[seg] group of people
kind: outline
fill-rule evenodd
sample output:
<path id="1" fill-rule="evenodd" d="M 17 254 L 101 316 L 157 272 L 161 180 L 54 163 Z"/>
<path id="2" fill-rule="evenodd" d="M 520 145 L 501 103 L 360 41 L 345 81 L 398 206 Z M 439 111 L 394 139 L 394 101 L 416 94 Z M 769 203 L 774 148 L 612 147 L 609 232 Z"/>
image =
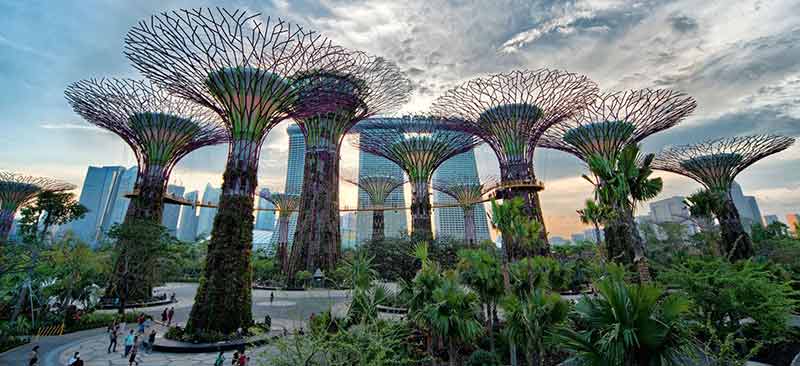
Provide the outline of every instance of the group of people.
<path id="1" fill-rule="evenodd" d="M 247 366 L 250 362 L 250 357 L 246 355 L 244 350 L 238 351 L 238 350 L 233 353 L 230 365 L 235 366 Z M 224 351 L 220 351 L 216 359 L 215 358 L 214 366 L 222 366 L 225 364 L 225 360 Z"/>
<path id="2" fill-rule="evenodd" d="M 165 308 L 162 313 L 161 316 L 161 320 L 163 324 L 167 326 L 171 325 L 172 320 L 174 315 L 174 307 L 170 307 L 169 309 Z"/>
<path id="3" fill-rule="evenodd" d="M 138 365 L 137 355 L 140 349 L 148 353 L 152 352 L 153 346 L 155 342 L 157 331 L 151 326 L 150 321 L 143 313 L 137 318 L 138 332 L 134 333 L 134 329 L 130 329 L 123 340 L 124 344 L 124 352 L 122 355 L 123 358 L 128 357 L 129 362 L 129 366 Z M 116 352 L 117 341 L 120 334 L 124 332 L 124 323 L 120 324 L 115 320 L 107 329 L 109 336 L 109 345 L 107 351 L 109 353 Z M 67 366 L 79 366 L 83 364 L 74 365 L 68 362 Z M 150 332 L 146 333 L 148 328 L 150 328 Z"/>

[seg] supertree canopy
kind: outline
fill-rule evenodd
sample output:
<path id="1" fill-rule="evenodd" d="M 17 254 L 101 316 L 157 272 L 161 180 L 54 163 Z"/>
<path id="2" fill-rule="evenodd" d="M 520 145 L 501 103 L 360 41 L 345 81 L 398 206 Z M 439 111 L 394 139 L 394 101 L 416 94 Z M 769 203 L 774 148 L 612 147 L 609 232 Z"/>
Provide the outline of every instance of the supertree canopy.
<path id="1" fill-rule="evenodd" d="M 199 148 L 226 142 L 227 134 L 217 123 L 216 117 L 194 103 L 172 96 L 169 92 L 146 81 L 126 79 L 89 79 L 70 84 L 65 91 L 65 96 L 75 111 L 90 123 L 112 132 L 124 140 L 132 148 L 138 164 L 138 173 L 135 187 L 136 195 L 128 209 L 127 218 L 135 220 L 146 219 L 160 223 L 163 206 L 163 198 L 171 171 L 178 161 L 191 152 Z"/>
<path id="2" fill-rule="evenodd" d="M 37 195 L 42 192 L 58 192 L 71 190 L 77 188 L 74 185 L 49 178 L 22 175 L 9 172 L 0 171 L 0 244 L 8 240 L 9 234 L 13 224 L 13 220 L 17 210 L 25 206 L 36 198 Z"/>
<path id="3" fill-rule="evenodd" d="M 757 161 L 786 149 L 794 143 L 794 138 L 774 135 L 757 135 L 717 139 L 694 145 L 682 145 L 666 149 L 657 155 L 653 163 L 653 168 L 683 175 L 693 179 L 710 191 L 722 193 L 723 200 L 714 213 L 719 222 L 723 240 L 723 253 L 732 260 L 748 258 L 754 255 L 752 241 L 744 229 L 730 192 L 731 185 L 738 174 Z"/>
<path id="4" fill-rule="evenodd" d="M 227 134 L 216 122 L 216 117 L 203 108 L 183 99 L 172 96 L 166 91 L 148 82 L 126 79 L 89 79 L 70 84 L 65 91 L 65 96 L 76 112 L 89 122 L 118 135 L 131 147 L 138 162 L 138 173 L 134 190 L 137 194 L 128 207 L 125 220 L 128 224 L 144 221 L 160 224 L 163 210 L 163 199 L 172 168 L 187 154 L 201 147 L 227 142 Z M 144 268 L 148 259 L 145 255 L 137 255 L 132 247 L 139 244 L 128 241 L 121 241 L 116 245 L 119 251 L 115 265 L 115 272 L 106 294 L 114 294 L 123 299 L 146 300 L 151 296 L 152 283 L 142 279 L 136 280 L 125 274 L 129 268 Z"/>
<path id="5" fill-rule="evenodd" d="M 407 173 L 412 189 L 412 202 L 411 206 L 412 222 L 412 236 L 431 239 L 432 235 L 429 186 L 434 170 L 450 157 L 469 151 L 481 142 L 476 136 L 456 130 L 451 122 L 435 117 L 416 117 L 398 124 L 376 129 L 364 129 L 353 144 L 362 151 L 383 157 L 395 163 Z"/>
<path id="6" fill-rule="evenodd" d="M 676 125 L 696 108 L 696 103 L 693 98 L 682 93 L 665 89 L 642 89 L 608 93 L 599 96 L 585 108 L 562 122 L 554 125 L 545 131 L 539 142 L 539 146 L 568 152 L 585 161 L 590 155 L 599 155 L 607 159 L 618 153 L 627 145 L 638 143 L 646 137 Z"/>
<path id="7" fill-rule="evenodd" d="M 362 176 L 357 179 L 346 179 L 344 180 L 356 186 L 365 191 L 369 198 L 372 209 L 373 207 L 372 234 L 372 240 L 382 241 L 385 237 L 384 220 L 384 212 L 383 208 L 386 200 L 392 192 L 399 188 L 404 184 L 403 180 L 392 176 L 374 175 L 369 176 Z"/>
<path id="8" fill-rule="evenodd" d="M 534 173 L 534 150 L 541 136 L 546 130 L 570 117 L 582 109 L 596 97 L 598 89 L 594 82 L 583 76 L 558 70 L 541 69 L 517 71 L 473 79 L 448 91 L 434 102 L 432 109 L 435 114 L 461 121 L 464 129 L 482 138 L 494 151 L 500 164 L 501 182 L 511 186 L 501 193 L 501 197 L 509 198 L 520 197 L 525 201 L 524 212 L 544 225 L 543 218 L 539 203 L 538 192 L 541 188 Z M 506 234 L 503 239 L 505 251 L 509 259 L 514 259 L 527 255 L 527 251 L 514 244 L 510 236 Z M 545 244 L 539 254 L 550 252 Z M 546 231 L 542 230 L 542 239 L 546 244 Z"/>
<path id="9" fill-rule="evenodd" d="M 377 113 L 391 112 L 406 102 L 411 88 L 410 83 L 396 65 L 382 58 L 369 56 L 355 51 L 350 58 L 349 66 L 337 72 L 320 69 L 301 73 L 295 76 L 300 97 L 296 100 L 294 118 L 305 137 L 305 162 L 301 202 L 291 255 L 289 276 L 300 270 L 314 271 L 320 269 L 327 271 L 334 269 L 340 253 L 341 239 L 339 229 L 339 150 L 345 134 L 357 123 Z"/>
<path id="10" fill-rule="evenodd" d="M 439 191 L 453 198 L 463 210 L 464 217 L 465 239 L 468 245 L 473 246 L 476 244 L 476 234 L 474 208 L 476 204 L 481 204 L 484 196 L 496 185 L 494 182 L 485 180 L 483 183 L 462 177 L 461 178 L 451 179 L 438 181 L 434 180 L 432 185 L 434 189 Z"/>
<path id="11" fill-rule="evenodd" d="M 570 153 L 586 162 L 594 155 L 608 160 L 619 154 L 626 146 L 638 143 L 650 135 L 674 126 L 693 111 L 696 106 L 694 99 L 682 93 L 664 89 L 642 89 L 619 92 L 607 93 L 599 96 L 584 109 L 545 131 L 539 142 L 540 147 L 551 148 Z M 605 223 L 606 253 L 609 258 L 615 258 L 622 262 L 629 263 L 633 260 L 635 243 L 630 243 L 631 238 L 641 238 L 635 235 L 627 235 L 622 228 L 636 228 L 632 210 L 629 217 L 618 217 Z M 623 225 L 624 219 L 628 226 Z"/>
<path id="12" fill-rule="evenodd" d="M 278 240 L 277 241 L 276 255 L 277 261 L 276 266 L 280 269 L 283 274 L 288 274 L 289 269 L 288 252 L 288 235 L 290 219 L 292 212 L 297 211 L 300 204 L 300 196 L 292 194 L 274 193 L 267 195 L 263 195 L 259 194 L 262 198 L 274 204 L 277 209 L 279 216 Z"/>
<path id="13" fill-rule="evenodd" d="M 251 298 L 252 276 L 250 262 L 252 248 L 253 210 L 257 176 L 257 168 L 262 142 L 272 128 L 290 116 L 298 100 L 298 83 L 292 76 L 311 70 L 337 71 L 349 62 L 345 51 L 318 34 L 290 24 L 280 19 L 263 18 L 260 14 L 242 10 L 210 9 L 201 8 L 160 13 L 140 22 L 129 31 L 125 41 L 126 54 L 136 68 L 153 81 L 179 96 L 209 108 L 221 117 L 231 139 L 223 181 L 218 213 L 215 219 L 206 259 L 204 281 L 200 284 L 187 326 L 187 331 L 213 331 L 228 333 L 252 323 Z"/>

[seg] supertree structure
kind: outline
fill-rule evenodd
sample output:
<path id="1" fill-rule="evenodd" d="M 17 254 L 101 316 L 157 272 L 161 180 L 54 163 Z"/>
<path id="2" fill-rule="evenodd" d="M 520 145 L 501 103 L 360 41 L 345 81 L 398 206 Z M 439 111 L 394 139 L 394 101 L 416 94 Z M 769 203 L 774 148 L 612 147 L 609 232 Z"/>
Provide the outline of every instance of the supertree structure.
<path id="1" fill-rule="evenodd" d="M 370 200 L 371 208 L 373 208 L 372 233 L 372 240 L 378 241 L 383 240 L 385 236 L 384 221 L 384 212 L 383 208 L 386 200 L 393 191 L 403 186 L 404 180 L 392 176 L 374 175 L 362 176 L 357 179 L 343 179 L 346 181 L 358 187 L 366 192 Z"/>
<path id="2" fill-rule="evenodd" d="M 508 188 L 498 191 L 499 197 L 508 198 L 520 197 L 524 202 L 523 211 L 540 222 L 544 228 L 543 216 L 540 207 L 538 193 L 542 188 L 534 172 L 534 151 L 540 137 L 546 130 L 570 117 L 591 102 L 599 91 L 594 82 L 584 76 L 559 70 L 539 69 L 535 70 L 519 70 L 473 79 L 448 91 L 434 102 L 432 109 L 434 114 L 460 121 L 465 130 L 482 138 L 494 151 L 500 164 L 501 180 Z M 511 260 L 533 254 L 515 244 L 509 234 L 504 234 L 503 241 L 506 255 Z M 538 254 L 549 254 L 548 246 L 544 245 Z M 546 243 L 546 231 L 542 230 L 542 240 Z"/>
<path id="3" fill-rule="evenodd" d="M 237 10 L 199 8 L 161 13 L 139 23 L 130 30 L 125 40 L 125 53 L 135 67 L 151 80 L 179 96 L 197 103 L 217 113 L 221 118 L 231 140 L 222 186 L 222 191 L 206 258 L 204 281 L 199 286 L 187 326 L 187 331 L 214 331 L 227 334 L 252 323 L 251 298 L 252 276 L 250 262 L 252 248 L 253 210 L 259 157 L 263 140 L 272 128 L 290 116 L 298 99 L 297 83 L 291 77 L 300 73 L 317 69 L 337 71 L 347 53 L 318 34 L 290 24 L 280 19 L 262 18 L 260 14 Z"/>
<path id="4" fill-rule="evenodd" d="M 277 193 L 273 193 L 268 195 L 263 195 L 259 194 L 262 198 L 274 204 L 277 209 L 279 216 L 278 236 L 276 254 L 277 266 L 283 274 L 289 274 L 288 245 L 288 233 L 291 214 L 300 207 L 300 195 Z"/>
<path id="5" fill-rule="evenodd" d="M 364 152 L 383 157 L 397 164 L 408 175 L 412 190 L 411 214 L 412 218 L 412 236 L 419 238 L 432 238 L 430 191 L 429 187 L 433 172 L 445 161 L 454 156 L 468 151 L 481 143 L 476 136 L 457 130 L 453 123 L 436 117 L 416 117 L 384 128 L 364 129 L 354 142 L 354 146 Z"/>
<path id="6" fill-rule="evenodd" d="M 456 201 L 463 211 L 465 232 L 464 235 L 465 242 L 470 246 L 476 245 L 476 233 L 474 208 L 476 204 L 481 204 L 483 197 L 493 189 L 497 184 L 493 181 L 484 179 L 483 183 L 471 179 L 459 178 L 454 179 L 442 180 L 434 180 L 432 184 L 434 189 L 451 197 Z"/>
<path id="7" fill-rule="evenodd" d="M 227 134 L 216 122 L 216 117 L 200 106 L 172 95 L 165 90 L 146 81 L 126 79 L 87 79 L 70 84 L 65 91 L 65 95 L 75 112 L 91 123 L 117 135 L 125 141 L 133 151 L 138 163 L 138 173 L 134 188 L 135 196 L 128 207 L 124 223 L 131 223 L 144 221 L 160 223 L 163 209 L 163 199 L 172 169 L 182 157 L 201 147 L 227 142 Z M 108 292 L 127 299 L 142 300 L 151 296 L 151 284 L 143 280 L 129 281 L 129 277 L 121 274 L 127 268 L 143 268 L 147 259 L 140 255 L 125 255 L 137 244 L 123 241 L 116 245 L 119 251 L 115 268 L 119 275 L 114 276 Z M 126 294 L 121 294 L 123 288 Z"/>
<path id="8" fill-rule="evenodd" d="M 344 135 L 357 123 L 377 113 L 391 112 L 407 101 L 411 87 L 410 82 L 394 63 L 359 52 L 352 52 L 349 57 L 348 66 L 339 71 L 319 69 L 301 73 L 295 76 L 299 97 L 296 101 L 293 117 L 305 137 L 305 163 L 301 201 L 291 255 L 290 277 L 298 270 L 314 271 L 320 269 L 327 271 L 334 269 L 340 253 L 339 210 L 339 152 Z"/>
<path id="9" fill-rule="evenodd" d="M 8 240 L 9 234 L 13 224 L 13 220 L 17 210 L 25 206 L 35 199 L 38 194 L 44 192 L 56 192 L 72 190 L 77 186 L 50 178 L 23 175 L 10 172 L 0 171 L 0 245 Z M 2 253 L 2 247 L 0 247 L 0 256 Z"/>
<path id="10" fill-rule="evenodd" d="M 694 145 L 682 145 L 669 148 L 659 153 L 653 163 L 653 168 L 683 175 L 693 179 L 703 185 L 708 191 L 721 193 L 723 200 L 715 209 L 714 213 L 719 222 L 723 240 L 723 254 L 733 260 L 749 258 L 754 255 L 752 241 L 744 229 L 731 195 L 730 188 L 736 176 L 745 169 L 761 159 L 784 150 L 794 143 L 794 138 L 774 135 L 756 135 L 716 139 Z"/>
<path id="11" fill-rule="evenodd" d="M 674 126 L 691 113 L 697 107 L 694 99 L 683 93 L 665 89 L 642 89 L 602 94 L 578 113 L 546 130 L 540 139 L 539 146 L 563 151 L 574 155 L 585 162 L 593 155 L 609 160 L 621 152 L 624 147 L 633 144 L 637 144 L 646 137 Z M 635 221 L 632 213 L 608 221 L 604 227 L 606 248 L 606 252 L 609 258 L 617 258 L 624 263 L 631 263 L 634 257 L 633 247 L 639 243 L 630 243 L 630 240 L 642 240 L 637 234 Z M 633 233 L 625 233 L 623 228 L 633 229 Z M 628 225 L 621 225 L 623 219 Z"/>

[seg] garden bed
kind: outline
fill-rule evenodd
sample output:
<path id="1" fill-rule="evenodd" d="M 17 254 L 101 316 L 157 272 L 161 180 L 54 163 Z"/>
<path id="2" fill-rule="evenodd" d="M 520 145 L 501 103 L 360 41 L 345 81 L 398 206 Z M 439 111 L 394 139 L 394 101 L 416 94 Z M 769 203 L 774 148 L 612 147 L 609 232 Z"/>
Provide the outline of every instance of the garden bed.
<path id="1" fill-rule="evenodd" d="M 244 339 L 202 343 L 185 342 L 161 338 L 156 341 L 153 348 L 156 351 L 168 353 L 204 353 L 235 350 L 241 350 L 246 347 L 263 345 L 269 343 L 269 341 L 278 336 L 270 336 L 269 333 Z"/>
<path id="2" fill-rule="evenodd" d="M 168 298 L 164 299 L 153 300 L 146 302 L 137 302 L 126 304 L 125 309 L 137 308 L 152 307 L 167 305 L 177 303 L 177 300 L 174 301 Z M 98 309 L 102 309 L 106 310 L 113 309 L 119 309 L 119 305 L 112 302 L 102 302 L 97 305 Z"/>

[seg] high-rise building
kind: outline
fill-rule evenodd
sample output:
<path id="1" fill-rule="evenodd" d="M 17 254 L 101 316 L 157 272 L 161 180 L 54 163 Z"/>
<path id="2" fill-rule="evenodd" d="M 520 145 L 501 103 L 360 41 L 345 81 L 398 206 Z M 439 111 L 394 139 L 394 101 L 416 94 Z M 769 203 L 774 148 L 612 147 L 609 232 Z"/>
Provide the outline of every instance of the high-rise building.
<path id="1" fill-rule="evenodd" d="M 779 222 L 779 219 L 777 215 L 764 215 L 763 218 L 764 224 L 767 226 L 775 222 Z"/>
<path id="2" fill-rule="evenodd" d="M 746 232 L 750 233 L 752 225 L 757 223 L 760 224 L 761 222 L 760 210 L 758 210 L 757 204 L 753 204 L 743 193 L 741 186 L 734 181 L 731 185 L 731 197 L 738 212 L 743 226 Z M 758 212 L 754 212 L 754 207 L 755 209 Z M 754 197 L 751 201 L 755 201 Z"/>
<path id="3" fill-rule="evenodd" d="M 302 192 L 302 188 L 304 172 L 305 154 L 305 141 L 301 129 L 295 124 L 291 124 L 287 129 L 289 140 L 289 151 L 287 161 L 287 175 L 284 189 L 284 193 L 300 195 Z M 290 217 L 288 231 L 288 245 L 292 244 L 296 228 L 298 215 L 297 212 L 293 212 Z M 279 235 L 272 235 L 270 244 L 276 245 Z"/>
<path id="4" fill-rule="evenodd" d="M 197 226 L 197 231 L 196 235 L 198 239 L 204 239 L 210 236 L 213 226 L 213 222 L 217 212 L 217 208 L 201 207 L 200 210 Z M 221 194 L 221 189 L 215 188 L 209 183 L 208 183 L 205 188 L 201 202 L 208 204 L 217 205 Z"/>
<path id="5" fill-rule="evenodd" d="M 125 171 L 125 167 L 117 166 L 95 167 L 89 166 L 79 198 L 80 203 L 89 210 L 84 217 L 71 223 L 70 227 L 81 240 L 91 244 L 96 244 L 105 234 L 104 228 L 111 217 L 111 211 L 118 192 L 120 180 Z"/>
<path id="6" fill-rule="evenodd" d="M 585 240 L 586 239 L 583 233 L 575 233 L 571 235 L 571 240 L 573 244 L 577 244 Z"/>
<path id="7" fill-rule="evenodd" d="M 113 225 L 122 223 L 125 219 L 130 202 L 130 198 L 126 197 L 127 194 L 133 192 L 138 174 L 138 166 L 134 166 L 125 170 L 125 171 L 120 178 L 111 210 L 110 218 L 104 223 L 103 232 L 108 232 Z"/>
<path id="8" fill-rule="evenodd" d="M 745 200 L 749 207 L 755 224 L 764 225 L 762 218 L 761 212 L 755 197 L 753 196 L 745 196 Z"/>
<path id="9" fill-rule="evenodd" d="M 800 233 L 798 233 L 798 224 L 800 224 L 800 216 L 796 213 L 790 213 L 786 214 L 786 222 L 789 228 L 790 232 L 794 233 L 795 236 L 798 236 Z"/>
<path id="10" fill-rule="evenodd" d="M 589 228 L 591 229 L 585 229 L 583 233 L 584 237 L 584 240 L 590 241 L 594 243 L 598 243 L 598 242 L 603 240 L 604 238 L 604 233 L 602 229 L 599 232 L 599 240 L 597 237 L 598 232 L 593 228 Z"/>
<path id="11" fill-rule="evenodd" d="M 193 242 L 197 239 L 197 230 L 198 218 L 196 206 L 189 206 L 185 205 L 180 207 L 180 223 L 178 226 L 178 231 L 177 238 L 182 241 Z M 189 201 L 197 201 L 199 195 L 199 191 L 192 191 L 185 194 L 184 198 Z"/>
<path id="12" fill-rule="evenodd" d="M 255 228 L 257 230 L 274 230 L 275 218 L 275 211 L 257 211 L 256 217 Z M 273 208 L 275 207 L 272 203 L 265 199 L 260 197 L 270 195 L 270 190 L 267 188 L 263 188 L 257 198 L 258 200 L 258 207 L 263 209 L 266 208 Z"/>
<path id="13" fill-rule="evenodd" d="M 349 212 L 341 214 L 340 221 L 340 228 L 341 236 L 342 248 L 354 248 L 357 244 L 356 238 L 357 226 L 357 216 L 355 212 Z"/>
<path id="14" fill-rule="evenodd" d="M 552 236 L 548 238 L 549 243 L 556 246 L 559 245 L 564 245 L 568 243 L 569 241 L 560 236 Z"/>
<path id="15" fill-rule="evenodd" d="M 450 181 L 462 183 L 479 184 L 479 180 L 474 150 L 454 156 L 443 163 L 434 173 L 433 181 L 446 182 Z M 435 222 L 436 237 L 450 237 L 463 240 L 465 229 L 463 208 L 458 207 L 436 208 L 433 213 Z M 478 243 L 486 240 L 490 240 L 489 228 L 484 205 L 480 203 L 474 206 L 474 214 L 475 238 Z M 434 191 L 433 196 L 434 204 L 455 204 L 456 200 L 442 192 Z"/>
<path id="16" fill-rule="evenodd" d="M 162 215 L 162 224 L 167 230 L 170 235 L 177 236 L 177 232 L 180 212 L 180 205 L 172 204 L 164 204 Z M 183 197 L 185 187 L 174 185 L 167 185 L 167 194 L 177 197 Z"/>
<path id="17" fill-rule="evenodd" d="M 650 213 L 650 221 L 655 224 L 670 223 L 677 223 L 683 225 L 688 236 L 699 232 L 699 229 L 690 218 L 689 208 L 685 202 L 685 197 L 679 196 L 674 196 L 669 198 L 649 203 Z M 658 224 L 653 226 L 657 228 Z"/>

